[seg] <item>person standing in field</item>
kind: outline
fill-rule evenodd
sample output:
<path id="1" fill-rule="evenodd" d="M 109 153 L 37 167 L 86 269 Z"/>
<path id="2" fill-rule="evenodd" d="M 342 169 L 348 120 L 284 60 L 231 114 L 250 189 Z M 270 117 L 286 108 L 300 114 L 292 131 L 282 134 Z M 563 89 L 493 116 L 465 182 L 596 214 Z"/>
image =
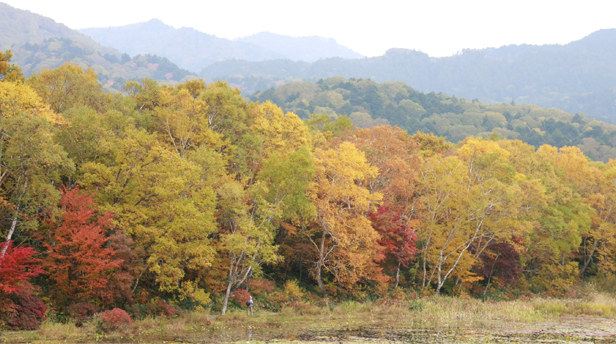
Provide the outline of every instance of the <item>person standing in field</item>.
<path id="1" fill-rule="evenodd" d="M 247 306 L 247 310 L 248 316 L 254 315 L 254 303 L 251 295 L 250 297 L 246 304 Z"/>

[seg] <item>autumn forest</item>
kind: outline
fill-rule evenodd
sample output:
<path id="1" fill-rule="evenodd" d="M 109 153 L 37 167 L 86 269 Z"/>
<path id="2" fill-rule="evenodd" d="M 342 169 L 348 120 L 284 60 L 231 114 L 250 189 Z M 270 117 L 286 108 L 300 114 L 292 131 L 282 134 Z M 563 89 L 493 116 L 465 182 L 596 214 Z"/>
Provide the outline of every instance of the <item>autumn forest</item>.
<path id="1" fill-rule="evenodd" d="M 426 131 L 409 132 L 384 122 L 358 126 L 348 116 L 306 111 L 301 117 L 267 100 L 250 101 L 224 82 L 189 81 L 162 85 L 150 79 L 126 82 L 123 92 L 104 92 L 95 72 L 70 63 L 25 78 L 9 52 L 0 53 L 0 230 L 0 327 L 15 330 L 35 329 L 45 320 L 82 322 L 99 312 L 121 309 L 133 319 L 191 311 L 221 314 L 243 308 L 250 294 L 258 307 L 274 312 L 287 307 L 394 298 L 399 294 L 420 296 L 439 295 L 508 300 L 535 295 L 563 296 L 585 280 L 607 285 L 615 280 L 616 262 L 616 161 L 591 161 L 578 146 L 534 145 L 493 132 L 456 139 L 456 144 Z M 443 98 L 435 106 L 450 106 L 451 98 Z M 418 105 L 400 97 L 401 104 Z"/>

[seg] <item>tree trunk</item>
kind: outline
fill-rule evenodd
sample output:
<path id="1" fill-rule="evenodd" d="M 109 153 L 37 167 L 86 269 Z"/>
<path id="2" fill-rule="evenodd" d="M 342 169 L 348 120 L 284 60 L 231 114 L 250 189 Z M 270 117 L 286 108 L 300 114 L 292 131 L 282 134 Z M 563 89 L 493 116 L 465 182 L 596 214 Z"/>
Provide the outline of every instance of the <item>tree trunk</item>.
<path id="1" fill-rule="evenodd" d="M 393 289 L 394 289 L 394 291 L 396 290 L 399 284 L 400 267 L 400 261 L 398 264 L 396 276 L 396 281 L 395 285 Z"/>
<path id="2" fill-rule="evenodd" d="M 426 288 L 427 281 L 426 283 L 427 275 L 427 255 L 428 247 L 430 244 L 430 239 L 427 240 L 426 246 L 423 250 L 423 258 L 422 256 L 423 264 L 423 269 L 422 288 L 426 289 L 424 288 Z M 432 278 L 431 276 L 430 280 Z"/>
<path id="3" fill-rule="evenodd" d="M 493 269 L 497 260 L 500 255 L 499 253 L 495 259 L 491 268 L 489 277 L 487 283 L 486 287 L 483 293 L 483 296 L 484 298 L 486 294 L 490 284 L 492 275 L 493 275 Z"/>
<path id="4" fill-rule="evenodd" d="M 229 297 L 231 292 L 232 282 L 230 281 L 226 290 L 226 292 L 223 303 L 221 314 L 224 316 L 227 310 Z"/>
<path id="5" fill-rule="evenodd" d="M 225 315 L 228 306 L 228 302 L 230 295 L 232 287 L 234 281 L 233 276 L 233 267 L 234 263 L 232 262 L 236 259 L 232 259 L 231 261 L 232 263 L 230 264 L 229 281 L 226 291 L 225 295 L 221 312 L 222 315 Z"/>
<path id="6" fill-rule="evenodd" d="M 595 238 L 593 241 L 593 247 L 589 254 L 588 254 L 584 257 L 583 258 L 583 264 L 579 271 L 580 278 L 583 278 L 585 274 L 586 269 L 587 269 L 591 262 L 594 254 L 597 248 L 597 241 Z"/>
<path id="7" fill-rule="evenodd" d="M 444 280 L 443 283 L 439 282 L 437 284 L 437 289 L 436 287 L 435 295 L 440 295 L 440 291 L 444 283 Z"/>
<path id="8" fill-rule="evenodd" d="M 13 234 L 16 228 L 17 218 L 19 209 L 16 209 L 11 225 L 9 232 L 7 236 L 6 243 L 2 249 L 0 253 L 0 258 L 4 257 L 8 249 L 9 242 L 11 241 L 12 237 Z"/>
<path id="9" fill-rule="evenodd" d="M 323 235 L 321 239 L 321 242 L 319 256 L 319 260 L 317 264 L 317 270 L 316 272 L 317 282 L 323 296 L 326 296 L 326 292 L 322 279 L 322 271 L 324 256 L 323 258 L 324 253 L 325 235 Z"/>
<path id="10" fill-rule="evenodd" d="M 448 277 L 442 278 L 443 253 L 443 248 L 441 248 L 440 255 L 440 260 L 439 262 L 437 275 L 438 279 L 435 295 L 439 295 L 441 289 L 445 282 L 447 278 Z"/>
<path id="11" fill-rule="evenodd" d="M 323 283 L 321 274 L 322 272 L 322 265 L 320 261 L 318 264 L 316 276 L 317 278 L 318 287 L 319 287 L 323 296 L 326 296 L 326 291 Z"/>
<path id="12" fill-rule="evenodd" d="M 299 282 L 301 285 L 302 275 L 302 254 L 300 251 L 299 264 L 299 268 L 300 272 L 299 277 Z"/>

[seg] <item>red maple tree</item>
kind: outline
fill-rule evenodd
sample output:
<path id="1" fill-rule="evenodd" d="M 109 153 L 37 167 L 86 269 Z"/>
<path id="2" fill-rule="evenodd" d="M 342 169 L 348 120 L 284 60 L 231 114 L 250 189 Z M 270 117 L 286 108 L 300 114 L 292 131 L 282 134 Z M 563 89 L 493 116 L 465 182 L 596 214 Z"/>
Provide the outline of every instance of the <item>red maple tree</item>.
<path id="1" fill-rule="evenodd" d="M 104 232 L 112 226 L 112 219 L 113 215 L 109 213 L 97 215 L 97 205 L 90 195 L 80 193 L 78 188 L 71 190 L 64 188 L 61 203 L 64 212 L 58 221 L 51 223 L 52 233 L 51 243 L 44 244 L 47 249 L 47 256 L 42 263 L 48 272 L 49 278 L 54 284 L 54 292 L 67 301 L 67 306 L 69 302 L 90 301 L 94 299 L 105 300 L 109 298 L 110 294 L 106 289 L 110 272 L 121 265 L 121 260 L 114 260 L 115 250 L 104 246 L 109 239 Z"/>
<path id="2" fill-rule="evenodd" d="M 386 270 L 392 271 L 396 270 L 396 283 L 394 288 L 398 286 L 400 269 L 402 267 L 408 267 L 410 262 L 414 256 L 416 251 L 415 239 L 416 239 L 415 231 L 405 222 L 400 213 L 392 212 L 387 206 L 382 206 L 375 212 L 368 213 L 368 217 L 372 223 L 373 227 L 380 235 L 379 244 L 385 248 L 384 250 Z"/>
<path id="3" fill-rule="evenodd" d="M 0 253 L 7 244 L 8 248 L 4 256 L 0 258 L 0 292 L 8 294 L 18 291 L 24 288 L 28 288 L 27 281 L 45 272 L 38 264 L 39 260 L 32 257 L 37 253 L 32 247 L 13 247 L 12 241 L 0 243 Z"/>

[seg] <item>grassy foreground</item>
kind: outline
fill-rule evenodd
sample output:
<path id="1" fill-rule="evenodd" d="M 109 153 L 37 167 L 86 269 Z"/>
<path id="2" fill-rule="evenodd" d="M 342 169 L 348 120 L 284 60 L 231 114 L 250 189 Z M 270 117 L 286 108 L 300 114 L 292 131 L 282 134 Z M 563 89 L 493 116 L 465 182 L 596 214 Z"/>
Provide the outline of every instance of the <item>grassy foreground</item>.
<path id="1" fill-rule="evenodd" d="M 616 297 L 604 294 L 594 294 L 581 299 L 568 300 L 554 299 L 532 299 L 509 301 L 484 301 L 473 299 L 442 297 L 429 297 L 407 301 L 390 300 L 365 303 L 347 302 L 327 307 L 313 307 L 285 308 L 279 313 L 258 312 L 249 318 L 244 312 L 238 311 L 222 316 L 211 315 L 206 312 L 185 313 L 174 319 L 152 318 L 133 322 L 130 327 L 117 332 L 103 333 L 97 331 L 94 321 L 78 327 L 73 324 L 65 324 L 45 322 L 39 330 L 26 332 L 5 332 L 3 338 L 6 343 L 56 343 L 131 342 L 140 343 L 183 342 L 194 343 L 264 341 L 287 342 L 318 341 L 353 342 L 386 342 L 393 341 L 439 343 L 529 342 L 580 342 L 611 343 L 616 342 Z"/>

